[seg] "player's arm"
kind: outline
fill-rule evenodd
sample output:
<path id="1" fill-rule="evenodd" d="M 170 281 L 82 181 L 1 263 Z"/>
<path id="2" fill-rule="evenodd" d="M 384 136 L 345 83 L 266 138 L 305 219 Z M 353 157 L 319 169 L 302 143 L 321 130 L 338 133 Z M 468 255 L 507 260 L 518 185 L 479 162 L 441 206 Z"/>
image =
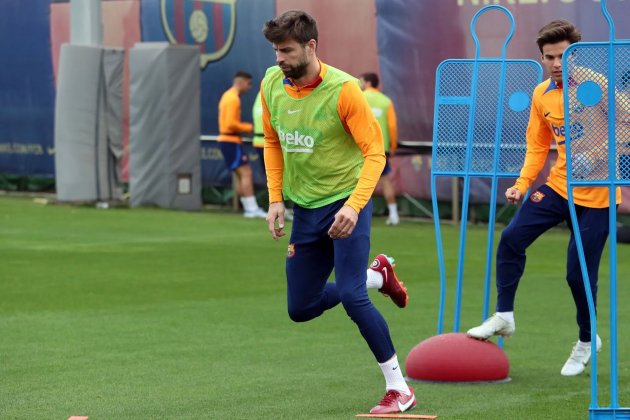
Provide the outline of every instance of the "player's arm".
<path id="1" fill-rule="evenodd" d="M 387 112 L 387 122 L 389 134 L 390 142 L 390 153 L 394 153 L 398 146 L 397 116 L 394 107 L 393 102 L 390 102 Z"/>
<path id="2" fill-rule="evenodd" d="M 224 107 L 226 126 L 225 128 L 228 134 L 248 133 L 253 131 L 253 124 L 246 122 L 241 122 L 241 113 L 240 100 L 234 97 L 230 97 Z"/>
<path id="3" fill-rule="evenodd" d="M 382 133 L 379 125 L 358 85 L 352 82 L 345 82 L 340 92 L 338 106 L 338 113 L 347 132 L 353 137 L 365 160 L 355 189 L 346 203 L 358 213 L 367 203 L 371 197 L 385 165 L 385 159 Z"/>
<path id="4" fill-rule="evenodd" d="M 341 88 L 337 106 L 338 114 L 346 131 L 353 137 L 364 158 L 364 164 L 359 175 L 359 179 L 354 191 L 336 215 L 333 223 L 328 232 L 329 236 L 334 239 L 342 239 L 350 236 L 358 220 L 358 214 L 362 210 L 369 200 L 379 179 L 385 164 L 384 146 L 381 129 L 358 85 L 353 82 L 345 82 Z"/>
<path id="5" fill-rule="evenodd" d="M 263 85 L 261 81 L 261 91 L 262 117 L 264 137 L 264 156 L 268 190 L 269 194 L 269 208 L 267 217 L 268 227 L 273 239 L 277 240 L 280 237 L 285 235 L 284 229 L 284 206 L 282 192 L 282 185 L 284 162 L 281 147 L 277 133 L 271 123 L 271 118 L 269 109 L 264 96 Z M 276 221 L 278 222 L 277 228 Z"/>
<path id="6" fill-rule="evenodd" d="M 526 134 L 526 154 L 524 164 L 520 172 L 520 175 L 515 184 L 512 188 L 517 189 L 520 194 L 516 201 L 525 194 L 531 185 L 535 180 L 545 164 L 548 153 L 550 149 L 553 136 L 551 130 L 544 117 L 539 103 L 534 98 L 530 112 L 530 116 Z M 511 201 L 507 194 L 506 190 L 506 197 Z"/>

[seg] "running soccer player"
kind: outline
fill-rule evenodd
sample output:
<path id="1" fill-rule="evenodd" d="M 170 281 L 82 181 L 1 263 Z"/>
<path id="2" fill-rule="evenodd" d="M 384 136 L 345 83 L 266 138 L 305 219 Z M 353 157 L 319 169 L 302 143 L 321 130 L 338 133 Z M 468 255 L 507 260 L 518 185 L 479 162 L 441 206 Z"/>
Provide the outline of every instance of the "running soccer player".
<path id="1" fill-rule="evenodd" d="M 374 115 L 379 123 L 383 136 L 386 159 L 386 163 L 379 182 L 382 184 L 383 192 L 388 208 L 389 213 L 385 224 L 394 226 L 399 224 L 399 217 L 394 186 L 392 182 L 391 175 L 390 156 L 394 154 L 397 148 L 397 119 L 392 100 L 378 89 L 379 83 L 379 76 L 375 73 L 364 73 L 359 77 L 360 84 Z"/>
<path id="2" fill-rule="evenodd" d="M 571 227 L 568 199 L 563 94 L 563 88 L 574 89 L 572 85 L 565 88 L 562 84 L 562 54 L 569 46 L 581 39 L 581 34 L 571 22 L 555 19 L 540 30 L 536 41 L 542 55 L 542 63 L 550 75 L 549 79 L 537 86 L 533 92 L 531 112 L 526 136 L 527 150 L 524 165 L 514 186 L 507 189 L 505 195 L 509 203 L 515 204 L 521 200 L 543 167 L 553 139 L 557 147 L 558 157 L 545 184 L 532 193 L 503 232 L 497 250 L 496 273 L 497 297 L 496 313 L 480 326 L 468 330 L 467 334 L 472 337 L 485 340 L 494 335 L 510 336 L 515 332 L 514 304 L 517 287 L 525 268 L 526 250 L 542 233 L 564 221 Z M 597 288 L 600 259 L 609 233 L 609 191 L 607 187 L 580 187 L 574 189 L 574 196 L 591 288 L 596 303 Z M 577 309 L 578 339 L 561 371 L 563 376 L 574 376 L 583 372 L 591 357 L 591 329 L 586 293 L 583 282 L 574 235 L 572 227 L 567 256 L 567 269 L 566 278 Z M 572 155 L 574 172 L 588 175 L 593 169 L 587 160 L 579 159 L 579 152 Z M 598 335 L 596 349 L 601 350 L 601 340 Z M 616 202 L 620 204 L 621 196 L 618 188 Z"/>
<path id="3" fill-rule="evenodd" d="M 265 23 L 262 32 L 271 43 L 276 55 L 277 66 L 268 69 L 261 85 L 265 144 L 265 156 L 270 202 L 267 220 L 271 236 L 276 240 L 285 235 L 283 197 L 295 202 L 294 218 L 286 262 L 288 314 L 295 323 L 308 321 L 341 303 L 349 317 L 355 322 L 379 364 L 386 381 L 386 395 L 370 412 L 380 414 L 406 411 L 416 405 L 414 393 L 403 378 L 387 323 L 369 299 L 366 287 L 375 287 L 387 295 L 400 307 L 405 307 L 408 299 L 406 290 L 396 277 L 390 262 L 384 254 L 378 255 L 367 272 L 372 204 L 370 198 L 385 164 L 382 133 L 355 78 L 318 60 L 316 53 L 318 34 L 316 21 L 303 11 L 289 11 Z M 327 282 L 334 268 L 336 282 Z"/>

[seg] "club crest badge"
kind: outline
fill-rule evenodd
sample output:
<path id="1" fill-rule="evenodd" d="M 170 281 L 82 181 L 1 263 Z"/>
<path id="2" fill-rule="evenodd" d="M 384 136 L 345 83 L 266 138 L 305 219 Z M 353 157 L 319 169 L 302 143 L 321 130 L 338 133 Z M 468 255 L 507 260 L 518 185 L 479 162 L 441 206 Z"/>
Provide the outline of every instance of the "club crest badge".
<path id="1" fill-rule="evenodd" d="M 538 203 L 542 201 L 545 196 L 542 192 L 538 191 L 535 191 L 531 196 L 531 201 Z"/>
<path id="2" fill-rule="evenodd" d="M 294 256 L 295 254 L 295 245 L 292 243 L 291 242 L 288 246 L 287 254 L 287 258 L 290 258 Z"/>
<path id="3" fill-rule="evenodd" d="M 225 56 L 233 44 L 235 35 L 236 17 L 235 0 L 161 0 L 161 19 L 164 32 L 170 44 L 179 44 L 196 45 L 200 50 L 200 65 L 203 70 L 210 62 L 217 61 Z"/>

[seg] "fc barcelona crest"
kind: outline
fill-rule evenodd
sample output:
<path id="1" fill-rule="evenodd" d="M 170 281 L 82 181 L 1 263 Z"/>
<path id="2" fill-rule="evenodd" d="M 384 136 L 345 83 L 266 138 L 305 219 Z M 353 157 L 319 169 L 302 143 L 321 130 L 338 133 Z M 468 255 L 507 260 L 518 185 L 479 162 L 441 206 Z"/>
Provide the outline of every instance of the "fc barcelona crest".
<path id="1" fill-rule="evenodd" d="M 206 67 L 208 63 L 218 60 L 225 56 L 233 44 L 235 32 L 236 21 L 235 4 L 236 0 L 161 0 L 161 16 L 163 29 L 168 39 L 171 44 L 180 44 L 197 45 L 201 51 L 200 64 L 202 69 Z"/>
<path id="2" fill-rule="evenodd" d="M 531 201 L 538 203 L 542 201 L 545 196 L 546 195 L 539 191 L 535 191 L 531 196 Z"/>

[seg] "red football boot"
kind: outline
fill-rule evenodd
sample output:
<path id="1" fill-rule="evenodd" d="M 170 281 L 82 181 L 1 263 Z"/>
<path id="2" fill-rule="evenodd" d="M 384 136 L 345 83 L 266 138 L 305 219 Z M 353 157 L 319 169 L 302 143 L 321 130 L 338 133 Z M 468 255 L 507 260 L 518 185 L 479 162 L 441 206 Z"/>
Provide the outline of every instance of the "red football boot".
<path id="1" fill-rule="evenodd" d="M 379 291 L 385 295 L 390 297 L 395 304 L 399 307 L 402 308 L 406 307 L 408 300 L 407 290 L 402 282 L 399 281 L 394 272 L 394 267 L 390 262 L 387 256 L 383 254 L 378 254 L 369 268 L 382 274 L 383 280 L 383 284 Z"/>
<path id="2" fill-rule="evenodd" d="M 382 414 L 401 413 L 411 409 L 416 406 L 416 400 L 413 388 L 409 387 L 412 395 L 406 395 L 394 390 L 389 390 L 378 404 L 378 405 L 370 410 L 370 414 Z"/>

